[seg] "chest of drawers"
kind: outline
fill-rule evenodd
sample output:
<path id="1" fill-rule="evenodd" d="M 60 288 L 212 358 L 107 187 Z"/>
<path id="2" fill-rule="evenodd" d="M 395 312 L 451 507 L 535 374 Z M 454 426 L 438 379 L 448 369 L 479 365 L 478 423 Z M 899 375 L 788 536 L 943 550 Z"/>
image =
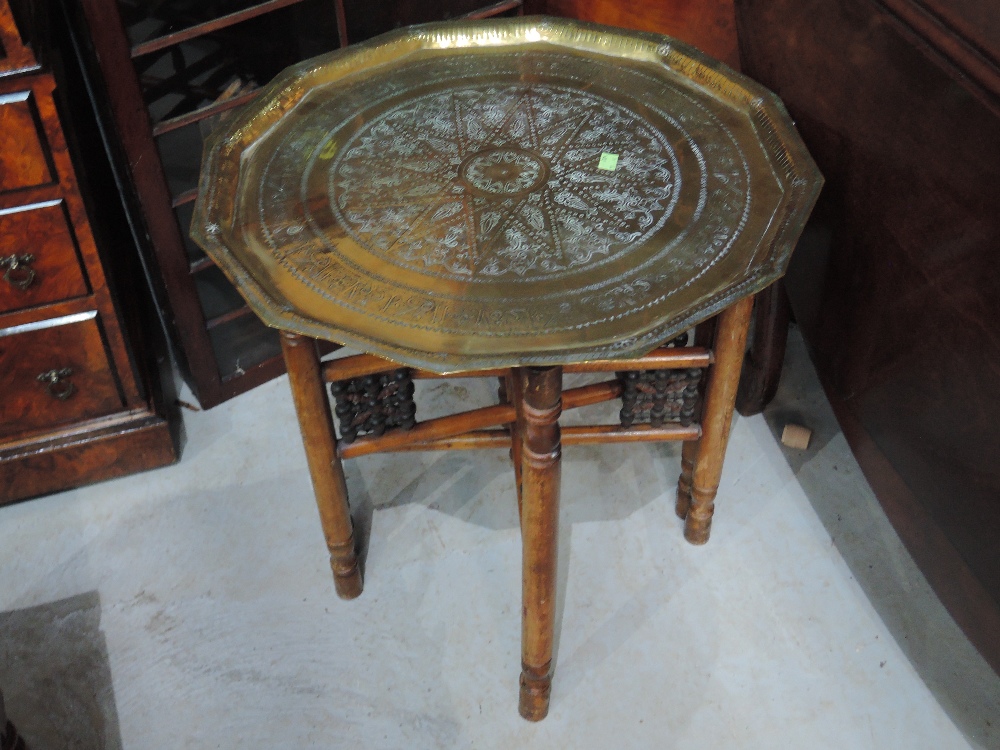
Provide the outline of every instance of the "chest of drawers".
<path id="1" fill-rule="evenodd" d="M 56 105 L 54 76 L 38 64 L 6 1 L 0 3 L 0 43 L 5 56 L 0 59 L 0 504 L 169 463 L 176 459 L 176 447 L 165 411 L 158 403 L 158 382 L 150 351 L 144 346 L 139 312 L 127 291 L 140 285 L 125 261 L 127 248 L 98 247 Z M 112 272 L 124 277 L 114 291 L 108 281 Z M 95 192 L 112 187 L 98 183 Z"/>

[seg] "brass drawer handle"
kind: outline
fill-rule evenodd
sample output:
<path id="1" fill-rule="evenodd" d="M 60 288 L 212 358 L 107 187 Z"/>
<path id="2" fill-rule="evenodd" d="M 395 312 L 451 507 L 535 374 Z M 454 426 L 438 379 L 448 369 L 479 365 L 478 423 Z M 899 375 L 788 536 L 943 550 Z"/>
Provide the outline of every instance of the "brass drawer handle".
<path id="1" fill-rule="evenodd" d="M 45 384 L 50 395 L 61 401 L 66 401 L 76 390 L 75 384 L 65 379 L 73 375 L 73 370 L 69 367 L 60 369 L 54 369 L 41 373 L 37 376 L 37 380 Z"/>
<path id="2" fill-rule="evenodd" d="M 29 266 L 36 259 L 30 254 L 14 254 L 4 257 L 0 257 L 0 268 L 6 269 L 2 277 L 5 281 L 21 290 L 25 290 L 32 285 L 36 277 L 36 272 Z"/>

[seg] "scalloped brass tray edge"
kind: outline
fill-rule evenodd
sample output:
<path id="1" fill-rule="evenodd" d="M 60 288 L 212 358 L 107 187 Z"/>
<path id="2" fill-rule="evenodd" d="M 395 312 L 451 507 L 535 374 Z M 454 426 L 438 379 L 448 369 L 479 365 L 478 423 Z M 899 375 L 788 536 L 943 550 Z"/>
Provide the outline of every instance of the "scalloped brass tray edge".
<path id="1" fill-rule="evenodd" d="M 783 274 L 790 254 L 821 188 L 822 179 L 778 97 L 758 84 L 683 43 L 666 36 L 621 30 L 566 19 L 524 17 L 501 20 L 439 23 L 401 29 L 354 46 L 300 63 L 283 71 L 259 96 L 207 140 L 200 183 L 202 188 L 195 205 L 191 235 L 233 283 L 264 323 L 271 327 L 331 340 L 404 363 L 441 372 L 457 372 L 485 367 L 556 364 L 630 357 L 644 353 L 678 332 L 718 312 L 739 297 L 760 291 Z M 786 195 L 776 215 L 778 226 L 766 248 L 772 262 L 760 266 L 736 284 L 715 293 L 676 316 L 616 341 L 557 349 L 540 354 L 443 355 L 401 347 L 300 315 L 253 272 L 254 259 L 226 246 L 217 223 L 211 217 L 225 210 L 225 198 L 217 188 L 238 176 L 221 168 L 224 160 L 248 146 L 283 116 L 313 85 L 349 76 L 401 58 L 413 50 L 504 46 L 531 42 L 547 42 L 595 53 L 657 63 L 682 80 L 746 112 L 752 120 Z"/>

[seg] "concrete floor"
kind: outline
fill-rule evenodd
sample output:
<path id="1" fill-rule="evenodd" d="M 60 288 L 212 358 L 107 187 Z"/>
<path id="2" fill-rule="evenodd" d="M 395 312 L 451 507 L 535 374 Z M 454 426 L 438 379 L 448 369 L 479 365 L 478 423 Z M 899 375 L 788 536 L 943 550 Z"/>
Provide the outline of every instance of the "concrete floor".
<path id="1" fill-rule="evenodd" d="M 341 602 L 334 593 L 285 379 L 276 381 L 208 412 L 186 413 L 187 445 L 177 466 L 0 509 L 0 678 L 9 713 L 34 750 L 65 748 L 570 748 L 1000 748 L 1000 682 L 966 641 L 928 588 L 882 513 L 836 427 L 798 337 L 793 334 L 782 392 L 766 416 L 736 421 L 709 545 L 688 546 L 671 508 L 680 455 L 676 445 L 565 449 L 557 666 L 549 718 L 534 726 L 518 717 L 520 550 L 511 470 L 504 452 L 379 455 L 347 464 L 357 524 L 366 540 L 366 592 L 355 602 Z M 422 388 L 422 416 L 493 395 L 491 384 L 457 381 Z M 807 452 L 785 450 L 775 436 L 788 419 L 810 425 L 817 433 Z"/>

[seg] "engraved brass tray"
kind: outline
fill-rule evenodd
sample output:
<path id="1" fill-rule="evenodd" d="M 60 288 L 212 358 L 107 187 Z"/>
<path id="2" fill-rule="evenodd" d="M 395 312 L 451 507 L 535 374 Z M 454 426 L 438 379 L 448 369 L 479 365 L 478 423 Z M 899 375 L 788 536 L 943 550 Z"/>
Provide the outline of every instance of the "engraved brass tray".
<path id="1" fill-rule="evenodd" d="M 227 274 L 265 323 L 274 327 L 336 341 L 407 364 L 444 372 L 486 367 L 567 363 L 637 355 L 780 277 L 823 181 L 778 99 L 757 84 L 671 38 L 558 19 L 528 18 L 434 24 L 405 29 L 291 67 L 208 141 L 191 235 Z"/>

